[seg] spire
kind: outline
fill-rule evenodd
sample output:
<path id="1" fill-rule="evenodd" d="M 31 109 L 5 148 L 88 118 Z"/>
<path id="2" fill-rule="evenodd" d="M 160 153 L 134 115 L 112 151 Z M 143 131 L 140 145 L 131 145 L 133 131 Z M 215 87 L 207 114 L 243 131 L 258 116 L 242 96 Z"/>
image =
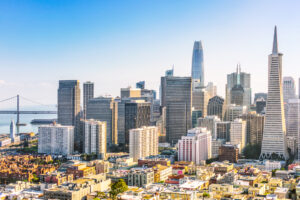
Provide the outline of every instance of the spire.
<path id="1" fill-rule="evenodd" d="M 272 54 L 278 54 L 278 48 L 277 33 L 277 27 L 275 26 L 274 32 L 273 47 Z"/>

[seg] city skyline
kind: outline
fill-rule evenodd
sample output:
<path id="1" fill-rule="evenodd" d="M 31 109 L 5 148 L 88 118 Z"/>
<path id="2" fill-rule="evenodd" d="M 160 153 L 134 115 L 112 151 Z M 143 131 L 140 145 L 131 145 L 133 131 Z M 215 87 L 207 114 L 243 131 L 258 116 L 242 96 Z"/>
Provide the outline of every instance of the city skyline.
<path id="1" fill-rule="evenodd" d="M 297 60 L 297 44 L 300 39 L 297 33 L 298 28 L 292 25 L 300 18 L 295 5 L 282 3 L 272 4 L 268 1 L 257 3 L 248 1 L 231 3 L 230 6 L 221 2 L 206 3 L 197 2 L 187 5 L 177 2 L 170 5 L 169 1 L 156 5 L 144 3 L 136 4 L 134 8 L 129 7 L 135 3 L 130 2 L 123 10 L 120 5 L 93 2 L 82 7 L 82 15 L 77 15 L 80 10 L 81 3 L 75 0 L 72 4 L 31 1 L 28 5 L 16 4 L 12 2 L 0 2 L 1 15 L 0 26 L 4 31 L 0 35 L 1 66 L 5 69 L 0 80 L 1 97 L 5 98 L 20 93 L 47 104 L 56 104 L 58 80 L 77 79 L 82 83 L 89 80 L 95 82 L 95 96 L 109 94 L 113 96 L 118 96 L 121 88 L 128 86 L 134 87 L 135 83 L 142 80 L 146 80 L 146 88 L 158 90 L 160 78 L 174 63 L 175 69 L 175 76 L 186 76 L 190 74 L 192 59 L 192 50 L 194 40 L 201 40 L 204 48 L 205 82 L 212 81 L 218 86 L 218 94 L 225 98 L 224 85 L 226 81 L 226 75 L 234 71 L 236 64 L 240 62 L 244 71 L 252 75 L 252 83 L 253 93 L 267 91 L 267 60 L 265 56 L 268 52 L 271 41 L 269 37 L 273 26 L 277 25 L 280 31 L 280 47 L 285 54 L 283 76 L 292 76 L 297 81 L 300 74 L 294 72 Z M 121 11 L 127 18 L 126 22 L 118 20 L 116 12 Z M 146 11 L 129 14 L 131 9 L 138 8 L 148 8 Z M 281 17 L 268 10 L 282 10 Z M 118 54 L 118 59 L 114 59 L 116 50 L 123 53 Z M 169 16 L 171 11 L 176 11 L 177 16 Z M 67 5 L 67 13 L 61 8 Z M 152 15 L 151 8 L 155 10 L 156 15 Z M 288 17 L 291 23 L 284 23 Z M 150 30 L 148 26 L 154 26 L 154 30 Z M 184 24 L 186 29 L 179 30 Z M 196 5 L 200 6 L 199 10 L 195 9 Z M 246 8 L 249 15 L 244 14 Z M 217 11 L 221 14 L 213 16 Z M 207 16 L 207 20 L 203 20 L 203 16 Z M 253 18 L 254 13 L 259 16 Z M 103 12 L 98 13 L 96 8 Z M 183 38 L 182 31 L 186 33 Z M 191 13 L 186 13 L 187 8 Z M 102 10 L 108 8 L 107 12 Z M 294 17 L 290 17 L 291 12 Z M 125 73 L 130 71 L 135 73 Z"/>

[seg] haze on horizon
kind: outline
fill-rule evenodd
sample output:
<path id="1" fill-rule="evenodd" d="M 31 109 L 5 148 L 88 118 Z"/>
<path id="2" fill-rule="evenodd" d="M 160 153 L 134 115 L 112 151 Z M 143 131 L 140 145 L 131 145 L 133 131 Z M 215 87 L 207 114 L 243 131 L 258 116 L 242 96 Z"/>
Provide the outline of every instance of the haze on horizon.
<path id="1" fill-rule="evenodd" d="M 118 96 L 121 87 L 134 86 L 137 81 L 145 80 L 147 88 L 159 91 L 160 77 L 174 65 L 176 76 L 190 76 L 193 44 L 194 40 L 202 40 L 204 52 L 205 83 L 212 82 L 218 86 L 218 94 L 224 96 L 226 79 L 226 75 L 235 71 L 237 63 L 241 63 L 242 70 L 251 74 L 252 93 L 267 91 L 267 70 L 268 56 L 271 52 L 274 25 L 278 26 L 279 51 L 283 53 L 283 76 L 293 76 L 297 84 L 300 73 L 298 66 L 298 55 L 300 51 L 300 26 L 296 26 L 300 22 L 299 1 L 290 1 L 269 0 L 221 1 L 157 1 L 98 1 L 18 1 L 0 1 L 0 65 L 2 69 L 0 79 L 0 100 L 19 94 L 45 104 L 56 104 L 58 80 L 65 79 L 78 79 L 82 83 L 86 81 L 95 81 L 95 94 Z M 11 106 L 6 104 L 0 104 L 0 108 Z"/>

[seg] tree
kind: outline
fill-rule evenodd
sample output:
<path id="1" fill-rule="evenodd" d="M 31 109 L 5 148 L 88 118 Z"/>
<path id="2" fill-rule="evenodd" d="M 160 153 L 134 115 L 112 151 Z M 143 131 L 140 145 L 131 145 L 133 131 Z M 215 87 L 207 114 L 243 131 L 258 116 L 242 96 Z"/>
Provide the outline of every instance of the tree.
<path id="1" fill-rule="evenodd" d="M 116 199 L 117 195 L 124 192 L 128 190 L 128 187 L 126 183 L 123 179 L 119 179 L 119 180 L 111 185 L 111 191 L 109 192 L 111 197 L 111 198 Z"/>
<path id="2" fill-rule="evenodd" d="M 203 198 L 210 198 L 210 194 L 205 192 L 203 194 Z"/>
<path id="3" fill-rule="evenodd" d="M 254 145 L 249 144 L 244 148 L 243 153 L 245 157 L 245 158 L 250 159 L 258 159 L 260 155 L 261 151 L 261 146 L 258 144 L 252 144 Z"/>

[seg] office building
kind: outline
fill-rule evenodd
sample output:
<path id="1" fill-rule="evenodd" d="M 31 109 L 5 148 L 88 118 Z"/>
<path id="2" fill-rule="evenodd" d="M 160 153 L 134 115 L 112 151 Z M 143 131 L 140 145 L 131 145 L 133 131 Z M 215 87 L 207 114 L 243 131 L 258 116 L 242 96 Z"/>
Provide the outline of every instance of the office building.
<path id="1" fill-rule="evenodd" d="M 236 163 L 238 159 L 239 150 L 236 146 L 229 144 L 226 144 L 222 145 L 219 149 L 219 161 L 226 161 L 226 160 L 230 162 L 231 163 Z"/>
<path id="2" fill-rule="evenodd" d="M 166 137 L 168 142 L 175 145 L 180 138 L 191 128 L 192 124 L 191 118 L 192 116 L 192 81 L 191 77 L 181 77 L 167 76 L 161 78 L 161 94 L 162 100 L 161 98 L 162 107 L 166 107 Z"/>
<path id="3" fill-rule="evenodd" d="M 216 135 L 216 139 L 221 139 L 227 141 L 225 142 L 230 142 L 230 130 L 231 122 L 229 121 L 219 121 L 221 122 L 216 122 L 215 127 L 216 134 L 214 135 Z"/>
<path id="4" fill-rule="evenodd" d="M 230 131 L 230 144 L 234 145 L 239 146 L 240 154 L 246 145 L 246 122 L 241 119 L 235 119 L 235 120 L 231 122 Z"/>
<path id="5" fill-rule="evenodd" d="M 235 104 L 241 106 L 246 106 L 249 110 L 251 103 L 251 84 L 250 79 L 251 77 L 249 73 L 241 72 L 241 68 L 239 64 L 238 63 L 236 72 L 227 75 L 226 94 L 226 100 L 227 104 Z"/>
<path id="6" fill-rule="evenodd" d="M 211 158 L 211 141 L 212 139 L 210 131 L 209 131 L 205 128 L 197 127 L 199 128 L 195 128 L 188 131 L 187 136 L 182 136 L 180 140 L 178 142 L 178 157 L 179 161 L 193 161 L 196 165 L 200 165 L 201 161 L 206 160 Z"/>
<path id="7" fill-rule="evenodd" d="M 141 97 L 141 89 L 139 88 L 134 88 L 129 87 L 125 88 L 121 88 L 121 98 L 137 98 Z"/>
<path id="8" fill-rule="evenodd" d="M 195 41 L 194 43 L 192 59 L 192 71 L 191 76 L 193 80 L 199 80 L 200 82 L 200 86 L 203 87 L 204 87 L 205 83 L 204 82 L 204 68 L 203 53 L 202 42 L 200 41 Z"/>
<path id="9" fill-rule="evenodd" d="M 217 86 L 212 83 L 214 82 L 208 82 L 206 89 L 206 91 L 207 91 L 210 98 L 216 96 L 217 94 Z"/>
<path id="10" fill-rule="evenodd" d="M 151 126 L 145 127 L 147 126 L 143 126 L 143 127 L 135 129 L 131 129 L 129 133 L 129 153 L 130 157 L 132 157 L 135 162 L 139 160 L 137 159 L 148 157 L 146 156 L 157 155 L 158 153 L 158 131 L 157 127 Z"/>
<path id="11" fill-rule="evenodd" d="M 206 89 L 198 88 L 199 89 L 194 89 L 192 93 L 192 109 L 194 110 L 198 110 L 202 112 L 202 117 L 205 117 L 207 114 L 207 107 L 209 99 L 210 98 Z"/>
<path id="12" fill-rule="evenodd" d="M 300 125 L 300 99 L 289 99 L 288 102 L 287 125 L 287 131 L 286 133 L 287 137 L 293 138 L 294 139 L 296 144 L 295 147 L 298 147 L 299 143 Z"/>
<path id="13" fill-rule="evenodd" d="M 255 101 L 256 103 L 256 113 L 261 114 L 265 114 L 266 102 L 266 100 L 262 98 L 260 98 Z"/>
<path id="14" fill-rule="evenodd" d="M 289 99 L 294 99 L 296 98 L 296 94 L 295 90 L 296 90 L 295 86 L 295 82 L 293 78 L 291 77 L 283 77 L 283 86 L 282 84 L 283 90 L 283 97 L 284 109 L 285 117 L 286 127 L 288 123 L 288 108 L 289 104 L 288 103 Z"/>
<path id="15" fill-rule="evenodd" d="M 223 118 L 223 114 L 224 100 L 222 97 L 218 96 L 213 96 L 215 97 L 210 98 L 208 102 L 207 109 L 207 115 L 215 115 L 219 117 L 221 119 Z"/>
<path id="16" fill-rule="evenodd" d="M 86 116 L 87 104 L 90 99 L 94 98 L 94 83 L 93 83 L 89 81 L 84 83 L 83 84 L 83 111 L 84 119 L 86 119 Z"/>
<path id="17" fill-rule="evenodd" d="M 258 101 L 256 100 L 259 99 L 264 99 L 266 102 L 268 94 L 266 93 L 255 93 L 254 98 L 254 102 Z"/>
<path id="18" fill-rule="evenodd" d="M 151 103 L 143 101 L 143 100 L 135 100 L 128 102 L 125 103 L 125 144 L 129 145 L 129 135 L 130 129 L 134 129 L 139 128 L 143 126 L 149 126 L 150 124 L 150 109 Z"/>
<path id="19" fill-rule="evenodd" d="M 58 123 L 62 125 L 75 126 L 78 124 L 80 118 L 79 113 L 80 115 L 80 85 L 78 80 L 60 80 L 59 82 L 58 95 Z"/>
<path id="20" fill-rule="evenodd" d="M 291 99 L 295 99 L 296 97 L 296 93 L 295 82 L 293 78 L 291 77 L 283 77 L 283 101 L 284 103 L 288 103 L 288 100 Z"/>
<path id="21" fill-rule="evenodd" d="M 213 139 L 216 139 L 217 138 L 216 129 L 216 124 L 217 122 L 221 122 L 220 118 L 219 118 L 216 116 L 207 116 L 204 118 L 199 118 L 198 121 L 198 127 L 205 127 L 209 132 L 210 130 Z"/>
<path id="22" fill-rule="evenodd" d="M 225 121 L 232 121 L 237 118 L 238 118 L 244 114 L 248 113 L 247 112 L 247 107 L 245 106 L 238 106 L 234 104 L 231 104 L 226 106 L 227 107 L 225 111 L 224 118 Z"/>
<path id="23" fill-rule="evenodd" d="M 212 139 L 211 146 L 212 158 L 217 158 L 219 155 L 219 150 L 222 145 L 225 144 L 225 140 L 219 139 Z"/>
<path id="24" fill-rule="evenodd" d="M 39 127 L 38 144 L 38 153 L 50 154 L 61 155 L 69 155 L 73 153 L 74 147 L 74 127 L 72 126 L 65 126 L 57 124 L 54 124 L 50 125 L 44 125 Z"/>
<path id="25" fill-rule="evenodd" d="M 107 130 L 106 132 L 107 136 L 106 143 L 107 141 L 107 146 L 110 147 L 112 145 L 118 144 L 118 102 L 115 101 L 114 98 L 110 97 L 98 97 L 89 100 L 87 106 L 87 119 L 94 119 L 99 121 L 106 122 L 106 126 Z"/>
<path id="26" fill-rule="evenodd" d="M 282 54 L 278 52 L 277 33 L 276 26 L 275 28 L 274 34 L 273 49 L 272 54 L 269 55 L 269 59 L 268 86 L 268 97 L 267 102 L 265 123 L 263 137 L 262 148 L 260 158 L 263 159 L 270 159 L 274 156 L 282 159 L 287 159 L 288 157 L 287 153 L 286 136 L 286 128 L 283 102 L 282 81 Z"/>
<path id="27" fill-rule="evenodd" d="M 106 137 L 106 130 L 107 132 L 106 126 L 106 122 L 103 122 L 92 119 L 88 119 L 90 120 L 82 120 L 81 123 L 83 138 L 83 153 L 88 154 L 96 154 L 99 159 L 105 159 L 106 157 L 106 150 L 107 152 L 106 144 L 107 146 Z"/>
<path id="28" fill-rule="evenodd" d="M 252 138 L 252 142 L 254 142 L 253 144 L 261 144 L 262 137 L 263 133 L 264 120 L 264 116 L 262 116 L 253 111 L 251 112 L 246 113 L 248 114 L 243 114 L 240 118 L 246 122 L 246 144 L 252 144 L 251 142 L 251 136 Z"/>
<path id="29" fill-rule="evenodd" d="M 58 103 L 57 118 L 57 122 L 62 125 L 70 126 L 74 126 L 74 135 L 75 139 L 74 144 L 74 150 L 79 151 L 80 151 L 80 141 L 75 138 L 79 138 L 79 132 L 80 110 L 80 84 L 78 80 L 60 80 L 59 82 L 58 95 Z"/>
<path id="30" fill-rule="evenodd" d="M 192 113 L 192 128 L 194 128 L 198 126 L 198 119 L 202 117 L 202 111 L 200 110 L 193 110 Z"/>
<path id="31" fill-rule="evenodd" d="M 254 112 L 249 112 L 249 113 L 242 115 L 241 118 L 242 119 L 245 121 L 246 121 L 246 139 L 246 144 L 250 144 L 252 145 L 257 144 L 261 146 L 263 133 L 264 127 L 264 120 L 265 116 L 263 115 L 257 114 Z"/>
<path id="32" fill-rule="evenodd" d="M 136 88 L 143 89 L 145 89 L 145 81 L 140 81 L 136 83 Z"/>

